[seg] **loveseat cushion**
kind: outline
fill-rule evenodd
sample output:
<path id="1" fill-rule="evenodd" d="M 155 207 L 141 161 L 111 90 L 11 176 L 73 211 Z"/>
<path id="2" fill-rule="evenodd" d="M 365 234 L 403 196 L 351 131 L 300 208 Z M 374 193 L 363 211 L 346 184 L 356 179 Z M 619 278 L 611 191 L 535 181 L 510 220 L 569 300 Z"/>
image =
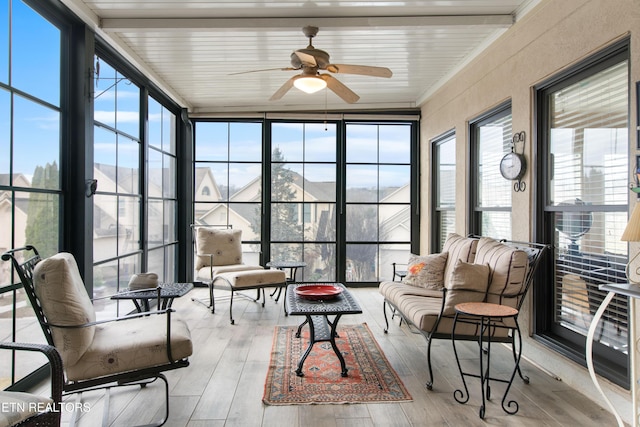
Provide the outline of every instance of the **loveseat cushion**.
<path id="1" fill-rule="evenodd" d="M 461 303 L 472 302 L 481 302 L 485 299 L 490 273 L 490 269 L 488 265 L 475 263 L 468 263 L 458 259 L 452 271 L 450 279 L 448 283 L 443 313 L 449 315 L 454 314 L 456 305 Z"/>
<path id="2" fill-rule="evenodd" d="M 125 321 L 104 323 L 97 326 L 93 342 L 76 364 L 69 366 L 65 364 L 65 371 L 68 379 L 74 381 L 99 377 L 121 372 L 133 371 L 141 368 L 166 364 L 190 356 L 193 350 L 188 325 L 173 312 L 171 318 L 171 353 L 173 360 L 169 361 L 167 357 L 167 314 L 155 314 Z"/>
<path id="3" fill-rule="evenodd" d="M 196 234 L 197 253 L 195 270 L 198 270 L 205 266 L 212 265 L 216 266 L 220 265 L 241 264 L 242 260 L 241 229 L 219 229 L 211 227 L 198 227 Z M 213 255 L 211 258 L 209 254 Z"/>
<path id="4" fill-rule="evenodd" d="M 474 263 L 478 239 L 472 238 L 466 238 L 454 233 L 450 233 L 447 238 L 443 246 L 442 252 L 448 252 L 448 258 L 444 274 L 444 283 L 445 287 L 448 287 L 448 282 L 456 262 L 459 260 L 469 263 Z"/>
<path id="5" fill-rule="evenodd" d="M 478 243 L 475 261 L 477 263 L 489 265 L 491 271 L 486 301 L 492 303 L 503 304 L 516 307 L 518 302 L 518 296 L 524 292 L 525 280 L 528 267 L 528 257 L 525 251 L 515 248 L 487 237 L 482 237 Z"/>
<path id="6" fill-rule="evenodd" d="M 406 284 L 402 282 L 386 281 L 379 284 L 379 291 L 385 298 L 388 301 L 396 307 L 405 296 L 416 296 L 436 298 L 441 299 L 443 295 L 442 290 L 436 290 L 412 286 Z"/>
<path id="7" fill-rule="evenodd" d="M 413 324 L 422 330 L 428 332 L 434 332 L 444 334 L 450 334 L 452 330 L 454 315 L 443 315 L 440 320 L 435 331 L 434 329 L 439 316 L 442 304 L 442 298 L 443 292 L 434 290 L 415 287 L 406 285 L 401 282 L 386 281 L 380 283 L 379 292 L 385 297 L 386 301 L 390 303 L 395 307 Z M 477 326 L 460 322 L 456 330 L 457 334 L 462 335 L 477 335 Z M 506 336 L 508 330 L 501 328 L 493 328 L 491 332 L 493 336 Z M 509 318 L 511 327 L 514 321 Z"/>
<path id="8" fill-rule="evenodd" d="M 39 300 L 48 322 L 53 325 L 68 326 L 77 326 L 96 321 L 96 316 L 92 303 L 87 293 L 74 257 L 68 253 L 62 252 L 38 262 L 34 268 L 33 279 L 35 293 Z M 51 329 L 55 347 L 59 351 L 65 367 L 74 365 L 80 358 L 93 341 L 95 330 L 95 326 L 80 328 L 57 328 L 52 325 Z"/>
<path id="9" fill-rule="evenodd" d="M 407 275 L 402 281 L 408 285 L 430 289 L 439 290 L 444 287 L 444 273 L 448 256 L 448 252 L 444 252 L 425 256 L 413 255 L 409 258 L 407 269 Z"/>

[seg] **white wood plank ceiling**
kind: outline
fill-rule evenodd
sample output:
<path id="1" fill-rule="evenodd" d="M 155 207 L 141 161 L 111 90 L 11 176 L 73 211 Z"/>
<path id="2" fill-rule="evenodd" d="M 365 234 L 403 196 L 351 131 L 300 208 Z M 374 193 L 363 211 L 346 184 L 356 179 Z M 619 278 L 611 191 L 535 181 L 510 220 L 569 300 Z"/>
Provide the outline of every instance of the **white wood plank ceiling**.
<path id="1" fill-rule="evenodd" d="M 293 112 L 416 108 L 436 88 L 535 6 L 541 0 L 491 0 L 353 1 L 343 0 L 321 1 L 286 0 L 154 0 L 61 0 L 73 11 L 177 101 L 195 115 L 284 111 Z M 332 75 L 361 97 L 355 104 L 348 104 L 327 89 L 309 95 L 293 88 L 278 101 L 268 101 L 272 94 L 290 78 L 300 72 L 275 70 L 231 75 L 239 72 L 290 67 L 290 53 L 307 46 L 308 41 L 301 30 L 306 25 L 318 26 L 320 30 L 312 45 L 329 53 L 332 63 L 378 66 L 390 68 L 394 74 L 390 79 L 356 75 L 338 74 Z"/>

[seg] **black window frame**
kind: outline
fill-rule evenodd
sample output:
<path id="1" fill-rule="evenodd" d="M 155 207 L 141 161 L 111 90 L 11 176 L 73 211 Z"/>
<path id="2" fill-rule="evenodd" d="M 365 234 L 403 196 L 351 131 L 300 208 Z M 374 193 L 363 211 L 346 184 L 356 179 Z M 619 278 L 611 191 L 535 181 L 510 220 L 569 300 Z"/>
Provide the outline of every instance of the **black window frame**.
<path id="1" fill-rule="evenodd" d="M 438 173 L 440 165 L 439 148 L 444 144 L 452 141 L 457 145 L 455 128 L 448 131 L 432 139 L 430 144 L 431 156 L 431 190 L 432 194 L 431 201 L 431 208 L 432 214 L 431 229 L 430 250 L 433 254 L 440 252 L 444 244 L 442 237 L 442 212 L 455 212 L 456 208 L 455 204 L 450 207 L 443 207 L 439 206 L 439 183 L 438 179 L 440 175 Z M 454 180 L 454 193 L 456 184 Z M 454 163 L 454 167 L 457 167 L 457 163 Z"/>
<path id="2" fill-rule="evenodd" d="M 469 146 L 469 174 L 467 175 L 469 192 L 468 196 L 469 198 L 468 208 L 469 212 L 467 228 L 470 234 L 479 235 L 483 235 L 482 224 L 482 212 L 488 211 L 497 212 L 512 212 L 512 204 L 508 207 L 479 207 L 479 197 L 476 178 L 479 176 L 478 157 L 479 157 L 478 148 L 477 129 L 486 123 L 499 119 L 508 115 L 512 114 L 512 104 L 510 99 L 469 121 L 468 126 Z M 505 237 L 503 236 L 492 236 L 495 237 Z"/>
<path id="3" fill-rule="evenodd" d="M 548 216 L 556 214 L 546 209 L 549 200 L 548 181 L 552 168 L 545 159 L 549 158 L 549 141 L 547 133 L 550 118 L 549 111 L 548 94 L 575 83 L 625 60 L 631 63 L 629 38 L 625 38 L 567 69 L 534 87 L 534 105 L 537 140 L 535 147 L 537 159 L 543 159 L 536 164 L 537 178 L 535 235 L 536 241 L 551 244 L 553 253 L 548 256 L 547 267 L 542 269 L 533 292 L 534 309 L 533 338 L 537 341 L 575 362 L 586 367 L 585 343 L 581 345 L 577 339 L 571 339 L 554 329 L 555 254 L 558 249 L 553 245 L 555 232 L 553 222 L 548 220 Z M 597 373 L 626 389 L 630 389 L 631 366 L 629 354 L 625 359 L 613 357 L 598 343 L 594 342 L 593 351 L 594 367 Z M 631 201 L 636 196 L 630 192 L 629 197 Z M 632 86 L 629 81 L 629 101 Z M 629 170 L 635 164 L 630 160 Z M 634 348 L 630 340 L 629 349 Z M 631 127 L 631 116 L 628 122 Z"/>

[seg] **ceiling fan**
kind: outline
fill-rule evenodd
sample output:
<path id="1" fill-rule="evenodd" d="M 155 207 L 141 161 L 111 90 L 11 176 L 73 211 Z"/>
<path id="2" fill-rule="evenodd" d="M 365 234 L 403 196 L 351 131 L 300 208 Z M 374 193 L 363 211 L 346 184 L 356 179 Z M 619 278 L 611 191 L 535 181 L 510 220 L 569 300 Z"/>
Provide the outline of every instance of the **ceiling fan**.
<path id="1" fill-rule="evenodd" d="M 271 96 L 270 101 L 279 100 L 294 86 L 307 93 L 314 93 L 326 87 L 331 90 L 338 96 L 348 103 L 354 103 L 359 100 L 359 96 L 330 74 L 319 72 L 324 71 L 331 73 L 351 74 L 389 78 L 393 75 L 389 68 L 360 65 L 331 64 L 328 52 L 315 48 L 312 44 L 312 39 L 317 35 L 318 27 L 306 26 L 301 30 L 309 40 L 309 45 L 305 48 L 294 51 L 291 55 L 291 67 L 283 68 L 277 70 L 290 71 L 302 70 L 301 74 L 294 76 L 288 80 Z"/>

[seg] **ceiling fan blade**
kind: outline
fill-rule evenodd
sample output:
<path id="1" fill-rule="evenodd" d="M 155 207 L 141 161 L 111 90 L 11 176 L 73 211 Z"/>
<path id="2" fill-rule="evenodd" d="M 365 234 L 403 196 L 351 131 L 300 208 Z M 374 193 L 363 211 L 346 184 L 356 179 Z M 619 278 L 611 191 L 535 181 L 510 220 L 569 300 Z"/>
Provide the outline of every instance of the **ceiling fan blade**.
<path id="1" fill-rule="evenodd" d="M 325 68 L 329 71 L 334 73 L 353 74 L 369 76 L 376 77 L 381 77 L 390 78 L 392 75 L 392 71 L 385 67 L 381 67 L 358 65 L 336 64 L 330 64 Z"/>
<path id="2" fill-rule="evenodd" d="M 230 75 L 238 75 L 252 73 L 268 71 L 273 71 L 277 70 L 284 71 L 293 71 L 298 70 L 298 69 L 290 67 L 285 67 L 287 68 L 274 68 L 266 69 L 254 70 L 238 72 L 227 74 Z"/>
<path id="3" fill-rule="evenodd" d="M 318 65 L 314 56 L 300 51 L 296 51 L 292 53 L 295 55 L 299 58 L 303 65 L 312 66 L 314 67 Z"/>
<path id="4" fill-rule="evenodd" d="M 293 86 L 293 84 L 295 80 L 298 76 L 294 76 L 286 81 L 271 97 L 269 100 L 272 101 L 278 100 L 282 98 Z"/>
<path id="5" fill-rule="evenodd" d="M 320 77 L 327 82 L 327 87 L 346 102 L 349 103 L 355 103 L 361 98 L 346 86 L 338 80 L 331 76 L 327 74 L 321 74 Z"/>

